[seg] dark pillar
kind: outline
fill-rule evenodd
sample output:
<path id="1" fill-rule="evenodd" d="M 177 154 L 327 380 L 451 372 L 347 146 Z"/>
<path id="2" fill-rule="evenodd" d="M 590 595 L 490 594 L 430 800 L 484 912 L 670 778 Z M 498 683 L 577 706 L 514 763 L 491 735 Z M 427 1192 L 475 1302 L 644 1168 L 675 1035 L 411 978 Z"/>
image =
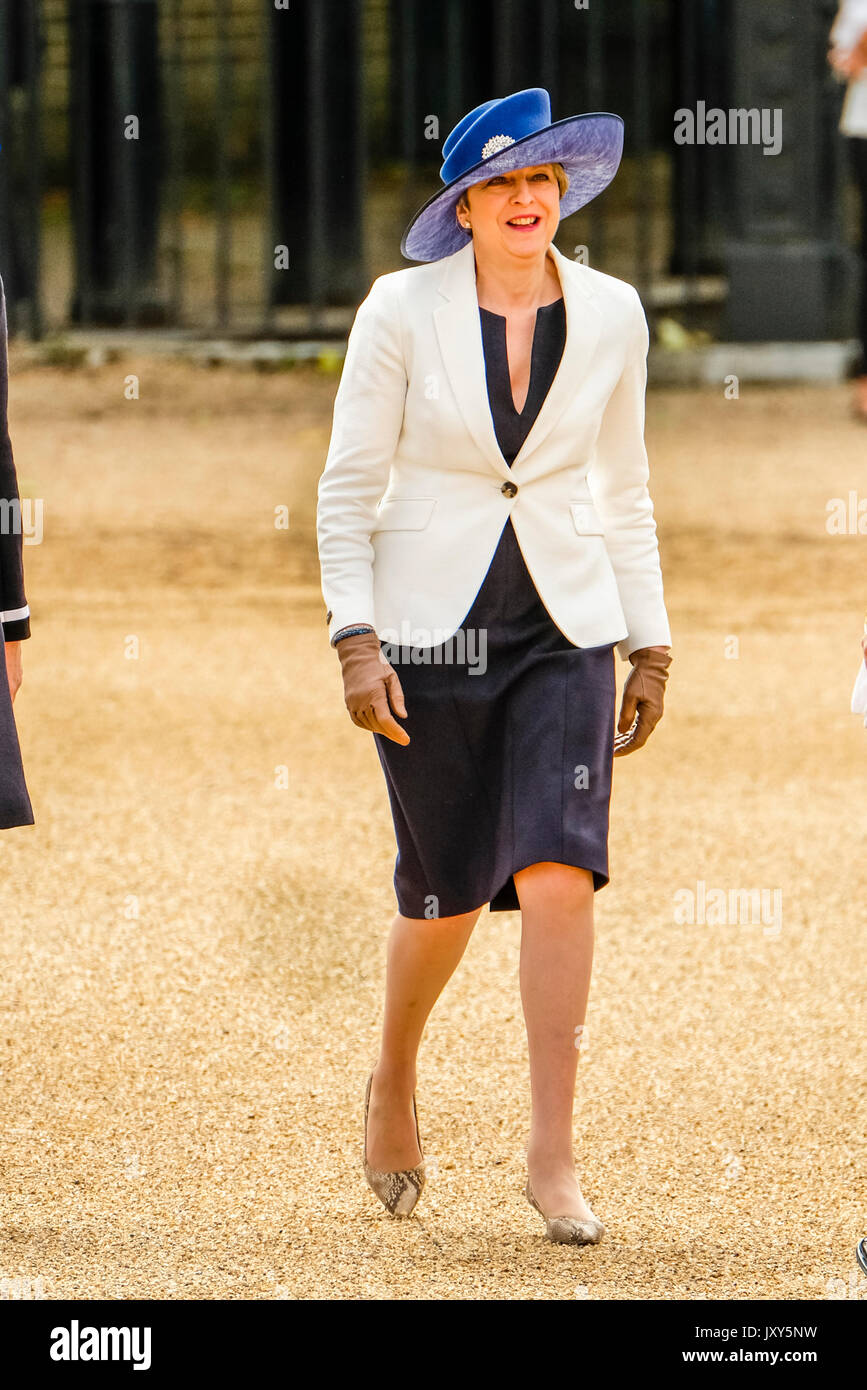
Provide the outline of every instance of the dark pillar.
<path id="1" fill-rule="evenodd" d="M 75 286 L 70 313 L 74 322 L 111 324 L 164 322 L 165 314 L 156 283 L 160 196 L 160 111 L 157 0 L 70 0 L 72 200 L 75 236 Z M 129 116 L 138 117 L 138 139 L 127 138 Z"/>
<path id="2" fill-rule="evenodd" d="M 360 0 L 294 0 L 283 9 L 267 4 L 268 93 L 265 136 L 270 209 L 267 254 L 267 298 L 269 305 L 309 303 L 314 306 L 354 303 L 365 293 L 364 219 L 365 149 L 362 37 L 363 6 Z M 276 247 L 287 247 L 288 267 L 275 268 L 274 259 Z"/>
<path id="3" fill-rule="evenodd" d="M 732 0 L 732 107 L 782 109 L 782 149 L 778 155 L 764 155 L 760 143 L 731 145 L 733 182 L 729 234 L 724 248 L 730 289 L 722 336 L 730 340 L 818 340 L 848 335 L 847 318 L 852 309 L 851 256 L 842 244 L 838 214 L 838 189 L 833 187 L 824 153 L 828 145 L 826 87 L 828 82 L 826 17 L 812 0 Z M 712 158 L 716 149 L 707 147 L 705 158 Z"/>
<path id="4" fill-rule="evenodd" d="M 675 275 L 723 273 L 722 240 L 731 205 L 730 181 L 731 152 L 729 148 L 674 144 L 672 151 L 672 185 L 673 245 L 668 269 Z M 731 47 L 729 39 L 730 0 L 673 0 L 671 22 L 674 61 L 669 100 L 661 133 L 667 148 L 671 140 L 673 111 L 683 108 L 694 109 L 702 98 L 708 107 L 729 108 Z"/>
<path id="5" fill-rule="evenodd" d="M 590 19 L 563 7 L 561 0 L 442 0 L 389 0 L 388 26 L 391 81 L 386 155 L 415 164 L 437 166 L 442 162 L 441 145 L 452 126 L 471 109 L 489 99 L 530 87 L 543 86 L 550 92 L 554 119 L 573 112 L 576 53 L 580 54 Z M 440 128 L 438 141 L 426 138 L 425 117 L 438 116 Z"/>

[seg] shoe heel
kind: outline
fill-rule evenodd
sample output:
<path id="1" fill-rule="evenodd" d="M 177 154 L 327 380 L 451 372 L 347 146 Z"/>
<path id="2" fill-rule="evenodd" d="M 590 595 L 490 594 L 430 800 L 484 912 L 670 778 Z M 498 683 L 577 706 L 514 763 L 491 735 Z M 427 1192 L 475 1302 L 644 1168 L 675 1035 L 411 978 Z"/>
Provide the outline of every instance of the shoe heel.
<path id="1" fill-rule="evenodd" d="M 545 1223 L 547 1238 L 554 1243 L 574 1244 L 578 1245 L 597 1244 L 605 1233 L 605 1228 L 602 1222 L 594 1216 L 591 1220 L 583 1221 L 570 1216 L 548 1217 L 539 1205 L 533 1193 L 530 1180 L 528 1176 L 525 1192 L 528 1201 L 542 1216 Z"/>
<path id="2" fill-rule="evenodd" d="M 377 1170 L 371 1167 L 367 1160 L 367 1124 L 373 1072 L 367 1078 L 364 1108 L 364 1145 L 363 1168 L 365 1178 L 368 1185 L 386 1209 L 392 1216 L 405 1217 L 412 1213 L 421 1195 L 425 1182 L 425 1167 L 424 1160 L 412 1169 L 389 1172 Z M 415 1094 L 413 1094 L 413 1107 L 419 1151 L 423 1154 L 419 1131 Z"/>

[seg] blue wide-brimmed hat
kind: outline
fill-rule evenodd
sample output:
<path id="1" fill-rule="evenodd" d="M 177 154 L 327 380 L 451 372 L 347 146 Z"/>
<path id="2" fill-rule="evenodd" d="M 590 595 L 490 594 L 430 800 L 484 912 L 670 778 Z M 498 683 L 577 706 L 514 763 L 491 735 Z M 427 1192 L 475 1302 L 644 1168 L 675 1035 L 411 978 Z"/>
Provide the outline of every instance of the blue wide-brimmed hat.
<path id="1" fill-rule="evenodd" d="M 570 184 L 560 202 L 561 219 L 585 206 L 609 184 L 618 169 L 623 149 L 623 119 L 611 113 L 582 114 L 551 122 L 550 96 L 544 88 L 532 88 L 486 102 L 470 111 L 447 136 L 442 148 L 444 159 L 439 175 L 446 186 L 430 198 L 412 218 L 401 240 L 401 252 L 407 260 L 432 261 L 451 255 L 467 243 L 468 234 L 457 221 L 456 204 L 461 193 L 474 183 L 514 169 L 555 162 L 562 163 Z"/>

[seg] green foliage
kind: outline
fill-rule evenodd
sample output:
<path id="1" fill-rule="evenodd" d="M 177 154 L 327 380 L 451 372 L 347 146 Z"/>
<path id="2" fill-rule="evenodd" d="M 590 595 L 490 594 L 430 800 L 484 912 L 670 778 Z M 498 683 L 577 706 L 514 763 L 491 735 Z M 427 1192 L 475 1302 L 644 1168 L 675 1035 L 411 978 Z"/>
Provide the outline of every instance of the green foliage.
<path id="1" fill-rule="evenodd" d="M 342 369 L 344 358 L 343 354 L 332 349 L 323 349 L 317 354 L 316 361 L 317 370 L 329 375 L 339 375 Z"/>
<path id="2" fill-rule="evenodd" d="M 39 344 L 39 360 L 43 365 L 59 367 L 67 369 L 76 369 L 86 365 L 90 350 L 88 346 L 71 342 L 65 335 L 60 334 L 47 337 Z"/>

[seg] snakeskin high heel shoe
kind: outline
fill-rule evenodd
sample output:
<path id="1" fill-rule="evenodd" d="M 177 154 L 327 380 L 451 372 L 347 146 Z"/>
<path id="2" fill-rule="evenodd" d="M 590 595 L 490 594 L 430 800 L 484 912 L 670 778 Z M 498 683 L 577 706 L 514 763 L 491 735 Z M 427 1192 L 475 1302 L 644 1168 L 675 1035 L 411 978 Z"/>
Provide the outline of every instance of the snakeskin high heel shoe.
<path id="1" fill-rule="evenodd" d="M 364 1115 L 364 1154 L 363 1165 L 365 1179 L 370 1187 L 392 1216 L 409 1216 L 415 1207 L 423 1188 L 425 1180 L 425 1166 L 423 1157 L 421 1163 L 412 1169 L 390 1172 L 375 1170 L 367 1163 L 367 1123 L 373 1072 L 370 1073 L 366 1085 Z M 415 1095 L 413 1093 L 413 1106 L 419 1150 L 423 1154 L 419 1131 Z"/>
<path id="2" fill-rule="evenodd" d="M 577 1218 L 567 1216 L 549 1217 L 544 1213 L 536 1200 L 528 1176 L 526 1191 L 527 1200 L 544 1217 L 548 1239 L 556 1243 L 579 1244 L 597 1244 L 605 1232 L 605 1228 L 602 1222 L 594 1216 L 589 1220 L 582 1221 Z"/>

